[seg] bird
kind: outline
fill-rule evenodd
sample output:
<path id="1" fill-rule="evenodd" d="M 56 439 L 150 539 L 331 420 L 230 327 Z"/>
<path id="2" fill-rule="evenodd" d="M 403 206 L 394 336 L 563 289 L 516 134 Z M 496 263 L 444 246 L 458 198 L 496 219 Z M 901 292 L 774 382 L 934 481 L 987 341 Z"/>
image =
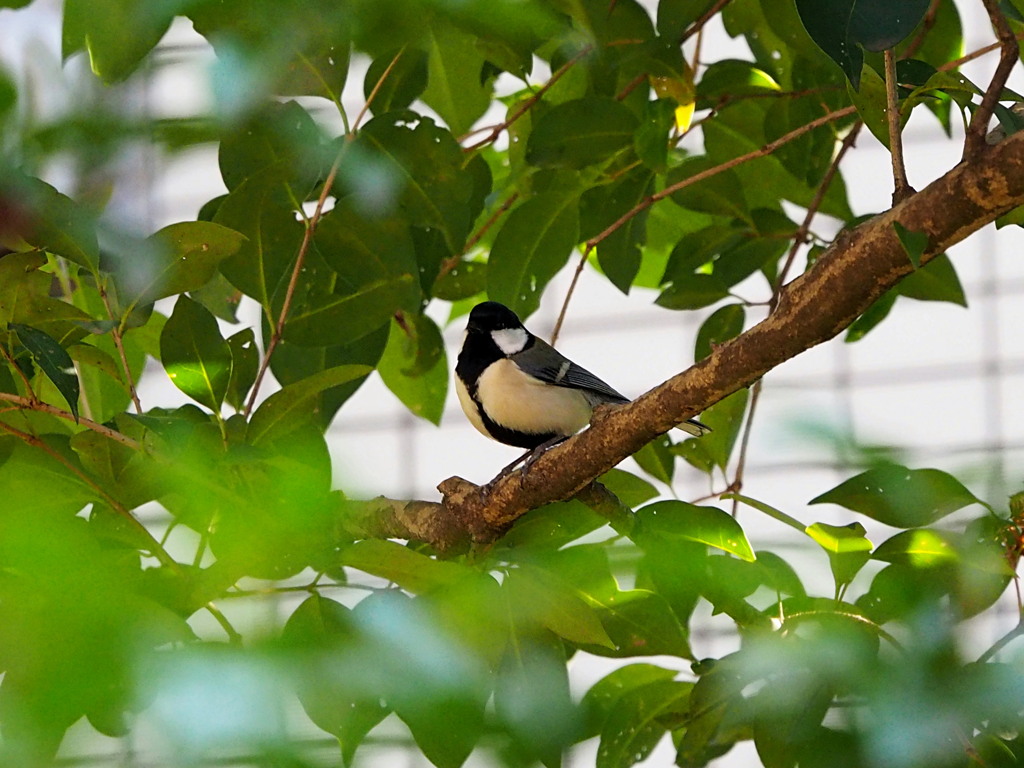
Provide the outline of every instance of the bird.
<path id="1" fill-rule="evenodd" d="M 476 304 L 470 313 L 455 371 L 455 385 L 459 401 L 468 420 L 482 434 L 501 443 L 527 449 L 527 453 L 501 471 L 500 477 L 525 460 L 524 470 L 547 449 L 575 434 L 589 423 L 594 409 L 601 404 L 622 405 L 631 401 L 588 370 L 565 357 L 550 345 L 530 332 L 511 309 L 495 300 Z M 678 426 L 695 437 L 705 434 L 711 430 L 694 418 Z"/>

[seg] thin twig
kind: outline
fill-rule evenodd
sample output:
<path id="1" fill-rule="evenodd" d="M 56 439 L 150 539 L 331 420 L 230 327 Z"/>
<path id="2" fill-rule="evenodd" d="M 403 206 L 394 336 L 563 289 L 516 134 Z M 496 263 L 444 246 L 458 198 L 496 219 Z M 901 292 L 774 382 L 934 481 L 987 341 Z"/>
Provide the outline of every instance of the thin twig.
<path id="1" fill-rule="evenodd" d="M 518 106 L 508 118 L 494 127 L 488 135 L 476 143 L 463 148 L 463 152 L 469 152 L 494 141 L 501 133 L 509 127 L 540 100 L 546 92 L 568 72 L 570 68 L 592 51 L 592 46 L 587 45 L 583 48 L 556 70 L 546 82 L 533 94 L 529 98 L 522 102 Z M 465 135 L 459 141 L 465 140 Z"/>
<path id="2" fill-rule="evenodd" d="M 763 379 L 758 379 L 751 388 L 751 396 L 736 466 L 733 478 L 725 492 L 740 494 L 742 488 L 749 443 L 754 421 L 754 417 L 761 392 Z M 737 518 L 739 501 L 736 497 L 732 499 L 732 517 Z"/>
<path id="3" fill-rule="evenodd" d="M 110 495 L 91 477 L 76 466 L 62 454 L 37 436 L 19 430 L 8 424 L 0 422 L 0 428 L 33 447 L 39 448 L 61 464 L 84 483 L 94 490 L 104 501 L 150 542 L 150 553 L 164 565 L 180 574 L 180 565 L 172 558 L 143 524 L 122 504 Z"/>
<path id="4" fill-rule="evenodd" d="M 1024 635 L 1024 619 L 1008 632 L 1000 638 L 978 658 L 978 663 L 986 663 L 998 653 L 1003 648 L 1018 637 Z"/>
<path id="5" fill-rule="evenodd" d="M 25 410 L 33 410 L 49 414 L 70 421 L 76 421 L 74 415 L 69 412 L 39 400 L 8 393 L 0 392 L 0 401 L 6 401 L 14 404 L 19 408 Z M 79 417 L 76 422 L 84 427 L 135 450 L 140 450 L 141 446 L 136 440 L 118 431 L 83 417 Z"/>
<path id="6" fill-rule="evenodd" d="M 996 0 L 982 0 L 996 33 L 1000 50 L 1000 60 L 979 106 L 972 116 L 967 132 L 963 155 L 964 160 L 972 160 L 987 147 L 985 137 L 992 114 L 1001 96 L 1007 80 L 1018 58 L 1019 48 L 1016 37 L 1010 28 Z"/>
<path id="7" fill-rule="evenodd" d="M 106 289 L 101 285 L 99 289 L 99 293 L 110 319 L 114 324 L 111 334 L 115 347 L 118 351 L 126 382 L 136 413 L 141 414 L 143 411 L 130 370 L 123 342 L 120 318 L 115 318 Z"/>
<path id="8" fill-rule="evenodd" d="M 232 645 L 241 646 L 243 638 L 234 628 L 220 609 L 212 602 L 212 601 L 207 603 L 204 607 L 207 611 L 218 623 L 226 633 L 229 641 Z"/>
<path id="9" fill-rule="evenodd" d="M 920 25 L 920 30 L 914 39 L 901 54 L 901 59 L 908 59 L 913 57 L 923 44 L 928 34 L 936 23 L 940 0 L 931 0 L 930 5 L 924 16 Z"/>
<path id="10" fill-rule="evenodd" d="M 249 416 L 255 404 L 261 384 L 269 367 L 271 358 L 281 340 L 301 272 L 317 226 L 323 214 L 323 209 L 329 196 L 346 150 L 353 139 L 360 124 L 387 78 L 393 70 L 405 49 L 403 48 L 397 53 L 376 83 L 359 113 L 351 129 L 346 135 L 346 139 L 334 160 L 325 180 L 312 215 L 308 220 L 286 291 L 282 307 L 265 352 L 243 413 L 245 417 Z"/>
<path id="11" fill-rule="evenodd" d="M 752 160 L 769 155 L 786 144 L 817 128 L 856 113 L 856 107 L 850 106 L 826 114 L 766 144 L 758 149 L 732 159 L 682 180 L 646 197 L 607 228 L 586 243 L 588 248 L 593 248 L 612 234 L 637 214 L 659 201 L 684 188 Z"/>
<path id="12" fill-rule="evenodd" d="M 556 342 L 566 315 L 568 306 L 582 272 L 593 246 L 588 243 L 583 250 L 578 264 L 571 281 L 551 335 L 550 345 L 554 345 Z"/>
<path id="13" fill-rule="evenodd" d="M 31 383 L 28 377 L 4 346 L 0 344 L 0 353 L 5 358 L 8 363 L 15 371 L 24 384 L 29 401 L 33 403 L 39 402 L 32 387 Z"/>
<path id="14" fill-rule="evenodd" d="M 468 238 L 462 252 L 443 261 L 439 270 L 438 277 L 444 276 L 461 263 L 462 258 L 472 249 L 505 212 L 507 212 L 520 197 L 520 192 L 516 191 L 511 194 L 492 214 L 481 226 L 481 227 Z"/>
<path id="15" fill-rule="evenodd" d="M 895 67 L 895 57 L 893 49 L 889 48 L 884 51 L 885 80 L 887 100 L 886 112 L 890 150 L 894 181 L 894 191 L 892 197 L 893 206 L 915 192 L 909 184 L 904 163 L 901 130 L 901 124 Z"/>
<path id="16" fill-rule="evenodd" d="M 683 33 L 678 42 L 680 46 L 689 38 L 703 29 L 704 25 L 722 10 L 731 0 L 719 0 L 703 14 L 689 27 Z"/>
<path id="17" fill-rule="evenodd" d="M 799 250 L 806 240 L 813 220 L 831 183 L 834 178 L 845 155 L 853 146 L 860 131 L 864 125 L 863 121 L 857 120 L 847 134 L 828 169 L 822 178 L 814 197 L 797 232 L 783 267 L 775 282 L 770 308 L 773 312 L 778 300 L 778 296 L 792 266 Z"/>

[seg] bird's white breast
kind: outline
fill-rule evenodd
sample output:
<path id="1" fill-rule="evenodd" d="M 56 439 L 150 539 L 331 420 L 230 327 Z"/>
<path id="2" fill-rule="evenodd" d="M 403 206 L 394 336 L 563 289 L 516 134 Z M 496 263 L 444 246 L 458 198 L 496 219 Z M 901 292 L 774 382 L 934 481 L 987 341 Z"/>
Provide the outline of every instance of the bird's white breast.
<path id="1" fill-rule="evenodd" d="M 456 391 L 461 406 L 467 418 L 476 429 L 487 437 L 491 437 L 485 428 L 476 405 L 462 380 L 456 375 L 455 380 Z"/>
<path id="2" fill-rule="evenodd" d="M 577 390 L 543 383 L 522 372 L 514 363 L 507 359 L 498 361 L 487 368 L 478 380 L 477 395 L 490 419 L 501 425 L 518 431 L 537 434 L 552 433 L 570 436 L 588 424 L 593 409 L 583 395 Z M 477 428 L 486 435 L 474 406 L 471 414 L 466 402 L 473 403 L 462 387 L 459 396 L 467 415 Z"/>

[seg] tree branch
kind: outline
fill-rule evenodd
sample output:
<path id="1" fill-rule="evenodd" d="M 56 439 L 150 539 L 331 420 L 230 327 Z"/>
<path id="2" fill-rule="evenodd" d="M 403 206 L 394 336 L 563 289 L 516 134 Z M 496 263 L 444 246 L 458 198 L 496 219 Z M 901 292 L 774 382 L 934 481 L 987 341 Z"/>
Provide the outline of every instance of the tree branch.
<path id="1" fill-rule="evenodd" d="M 69 412 L 41 401 L 4 392 L 0 392 L 0 401 L 7 401 L 24 410 L 34 410 L 50 414 L 69 421 L 76 421 L 75 417 Z M 118 431 L 83 417 L 78 417 L 77 422 L 78 424 L 134 450 L 138 450 L 142 447 L 136 440 Z"/>
<path id="2" fill-rule="evenodd" d="M 894 180 L 894 191 L 892 197 L 893 204 L 898 203 L 916 191 L 909 185 L 904 161 L 901 128 L 901 120 L 897 90 L 895 63 L 895 55 L 893 49 L 889 48 L 884 53 L 885 80 L 887 99 L 886 111 L 889 141 Z"/>
<path id="3" fill-rule="evenodd" d="M 498 481 L 485 499 L 476 485 L 455 476 L 439 484 L 446 512 L 461 521 L 475 541 L 492 541 L 514 520 L 528 510 L 554 500 L 570 498 L 592 480 L 680 422 L 704 410 L 741 387 L 749 385 L 779 364 L 843 331 L 878 298 L 914 269 L 894 230 L 893 222 L 928 236 L 929 245 L 920 262 L 925 263 L 1016 206 L 1024 204 L 1024 135 L 1021 131 L 992 148 L 976 162 L 960 164 L 914 196 L 852 230 L 843 232 L 812 268 L 781 290 L 777 310 L 740 336 L 717 347 L 710 356 L 624 407 L 599 410 L 589 429 L 543 454 L 525 475 L 515 473 Z"/>
<path id="4" fill-rule="evenodd" d="M 997 36 L 1000 49 L 1000 59 L 980 105 L 973 114 L 967 131 L 963 155 L 963 160 L 973 160 L 986 149 L 985 137 L 991 117 L 1011 71 L 1017 61 L 1019 50 L 1017 39 L 1010 28 L 996 0 L 982 0 Z"/>

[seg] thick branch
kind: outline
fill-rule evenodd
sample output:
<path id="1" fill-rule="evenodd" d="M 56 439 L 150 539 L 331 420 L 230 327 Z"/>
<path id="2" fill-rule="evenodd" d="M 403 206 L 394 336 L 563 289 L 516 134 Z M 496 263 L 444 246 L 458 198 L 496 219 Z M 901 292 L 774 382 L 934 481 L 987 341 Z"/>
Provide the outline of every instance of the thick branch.
<path id="1" fill-rule="evenodd" d="M 485 501 L 476 486 L 460 478 L 447 479 L 440 486 L 446 508 L 469 529 L 476 540 L 494 539 L 504 527 L 528 510 L 554 500 L 568 498 L 655 437 L 709 407 L 737 389 L 749 385 L 786 360 L 839 334 L 878 298 L 914 269 L 894 230 L 893 222 L 928 236 L 929 246 L 921 260 L 925 263 L 1016 206 L 1024 204 L 1024 135 L 1023 131 L 994 146 L 974 163 L 963 163 L 894 208 L 841 235 L 812 268 L 781 290 L 777 310 L 761 323 L 715 349 L 710 356 L 634 401 L 611 412 L 600 411 L 589 429 L 538 458 L 525 478 L 518 472 L 499 481 Z"/>

